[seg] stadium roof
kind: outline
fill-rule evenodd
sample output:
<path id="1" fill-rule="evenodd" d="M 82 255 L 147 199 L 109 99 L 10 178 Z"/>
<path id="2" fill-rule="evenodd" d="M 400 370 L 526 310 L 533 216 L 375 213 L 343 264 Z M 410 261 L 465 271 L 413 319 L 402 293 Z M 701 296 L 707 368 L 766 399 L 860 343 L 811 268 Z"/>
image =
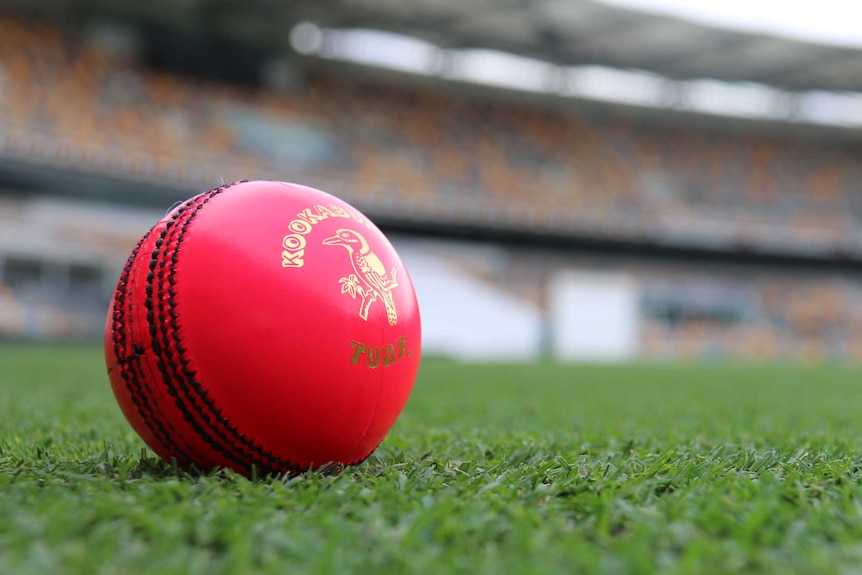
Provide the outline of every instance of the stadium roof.
<path id="1" fill-rule="evenodd" d="M 584 0 L 317 0 L 313 2 L 278 2 L 270 0 L 161 0 L 145 3 L 129 0 L 97 2 L 90 0 L 68 0 L 86 5 L 100 5 L 112 11 L 124 5 L 131 10 L 164 8 L 173 17 L 223 29 L 224 33 L 236 34 L 238 30 L 276 42 L 283 40 L 292 24 L 304 20 L 328 28 L 369 28 L 406 34 L 445 48 L 488 48 L 518 54 L 565 66 L 598 65 L 646 70 L 677 79 L 704 78 L 757 82 L 796 91 L 814 89 L 862 91 L 862 49 L 812 44 L 790 39 L 721 29 L 670 17 Z"/>
<path id="2" fill-rule="evenodd" d="M 30 11 L 127 14 L 190 27 L 204 28 L 216 34 L 286 47 L 290 28 L 300 21 L 309 21 L 323 28 L 357 28 L 389 31 L 418 38 L 445 49 L 485 48 L 521 55 L 563 66 L 597 65 L 650 71 L 672 79 L 712 78 L 721 80 L 755 82 L 794 91 L 813 90 L 862 91 L 862 49 L 814 44 L 781 37 L 733 31 L 588 0 L 316 0 L 311 2 L 264 0 L 65 0 L 0 0 L 0 4 Z"/>
<path id="3" fill-rule="evenodd" d="M 708 78 L 762 83 L 791 90 L 839 90 L 862 91 L 862 49 L 813 44 L 786 38 L 734 31 L 585 0 L 326 0 L 310 3 L 285 3 L 282 8 L 285 18 L 311 21 L 321 26 L 343 28 L 376 28 L 407 34 L 446 48 L 489 48 L 531 57 L 564 66 L 596 65 L 647 70 L 675 79 Z M 271 7 L 274 3 L 258 1 Z"/>

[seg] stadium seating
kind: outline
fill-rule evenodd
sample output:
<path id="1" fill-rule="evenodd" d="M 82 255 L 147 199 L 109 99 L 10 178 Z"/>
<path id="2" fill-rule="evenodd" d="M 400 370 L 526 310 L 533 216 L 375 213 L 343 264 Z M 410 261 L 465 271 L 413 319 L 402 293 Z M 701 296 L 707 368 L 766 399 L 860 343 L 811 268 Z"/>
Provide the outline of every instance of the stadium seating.
<path id="1" fill-rule="evenodd" d="M 862 255 L 862 238 L 858 225 L 862 211 L 862 147 L 825 135 L 815 140 L 767 131 L 744 131 L 717 123 L 694 127 L 556 106 L 547 108 L 423 89 L 345 80 L 322 73 L 309 73 L 304 85 L 290 93 L 276 93 L 185 78 L 115 58 L 64 31 L 0 15 L 0 156 L 120 177 L 202 189 L 220 180 L 267 178 L 297 181 L 329 190 L 371 213 L 427 221 L 670 244 Z M 752 316 L 729 322 L 694 315 L 675 322 L 647 313 L 640 337 L 645 356 L 701 358 L 729 353 L 741 357 L 862 357 L 862 291 L 848 283 L 798 280 L 788 283 L 774 278 L 742 282 L 753 295 Z M 541 306 L 543 296 L 522 269 L 506 281 L 522 298 Z M 21 329 L 20 300 L 7 288 L 3 296 L 7 334 Z M 640 274 L 645 285 L 667 280 L 660 272 Z"/>
<path id="2" fill-rule="evenodd" d="M 4 71 L 2 115 L 7 148 L 23 140 L 46 161 L 83 163 L 89 169 L 154 180 L 178 180 L 196 189 L 218 178 L 265 177 L 307 182 L 337 192 L 370 211 L 468 224 L 510 226 L 551 232 L 673 242 L 828 252 L 862 250 L 855 230 L 862 177 L 857 146 L 714 128 L 691 129 L 610 117 L 479 100 L 423 90 L 348 82 L 324 75 L 311 76 L 305 88 L 288 95 L 200 82 L 144 68 L 133 62 L 120 62 L 55 29 L 6 18 L 0 48 L 0 65 Z"/>

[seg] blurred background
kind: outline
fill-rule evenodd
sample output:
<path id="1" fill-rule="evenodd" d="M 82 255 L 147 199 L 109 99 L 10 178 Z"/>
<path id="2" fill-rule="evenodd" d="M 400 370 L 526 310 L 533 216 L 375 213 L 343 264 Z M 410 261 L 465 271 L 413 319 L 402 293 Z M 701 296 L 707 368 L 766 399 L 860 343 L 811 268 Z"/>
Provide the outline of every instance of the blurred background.
<path id="1" fill-rule="evenodd" d="M 819 2 L 797 21 L 786 20 L 793 7 L 748 1 L 743 20 L 730 0 L 715 6 L 670 1 L 322 0 L 311 2 L 260 0 L 0 0 L 0 341 L 99 341 L 113 285 L 133 245 L 176 201 L 235 179 L 275 179 L 311 185 L 339 196 L 369 215 L 391 237 L 411 272 L 422 307 L 425 352 L 465 360 L 748 360 L 859 361 L 862 356 L 862 39 L 852 27 L 862 19 Z"/>

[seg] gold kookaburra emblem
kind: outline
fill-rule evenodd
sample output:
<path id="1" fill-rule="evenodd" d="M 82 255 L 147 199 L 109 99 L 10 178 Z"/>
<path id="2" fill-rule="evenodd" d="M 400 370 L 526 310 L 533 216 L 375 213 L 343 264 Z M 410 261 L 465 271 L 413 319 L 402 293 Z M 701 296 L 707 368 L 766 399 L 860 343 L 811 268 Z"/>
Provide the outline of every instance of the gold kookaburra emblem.
<path id="1" fill-rule="evenodd" d="M 353 229 L 341 228 L 332 236 L 322 241 L 324 245 L 344 247 L 348 253 L 354 273 L 340 279 L 341 289 L 342 294 L 348 293 L 354 300 L 358 295 L 361 300 L 359 314 L 362 319 L 367 321 L 369 309 L 374 302 L 380 300 L 385 307 L 389 324 L 394 326 L 397 322 L 397 314 L 394 299 L 391 291 L 398 285 L 396 279 L 396 271 L 393 267 L 388 274 L 379 256 L 372 251 L 363 235 Z"/>

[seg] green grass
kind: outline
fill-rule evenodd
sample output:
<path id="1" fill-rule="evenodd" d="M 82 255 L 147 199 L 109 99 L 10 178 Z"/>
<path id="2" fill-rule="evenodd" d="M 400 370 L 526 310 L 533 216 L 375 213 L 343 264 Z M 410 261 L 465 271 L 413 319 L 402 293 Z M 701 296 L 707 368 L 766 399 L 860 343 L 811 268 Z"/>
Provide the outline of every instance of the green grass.
<path id="1" fill-rule="evenodd" d="M 188 476 L 157 460 L 134 435 L 113 401 L 98 349 L 0 347 L 0 574 L 243 573 L 465 573 L 859 573 L 862 562 L 862 371 L 848 366 L 469 366 L 426 360 L 408 407 L 381 449 L 365 463 L 336 476 L 308 475 L 252 481 L 228 472 Z"/>

